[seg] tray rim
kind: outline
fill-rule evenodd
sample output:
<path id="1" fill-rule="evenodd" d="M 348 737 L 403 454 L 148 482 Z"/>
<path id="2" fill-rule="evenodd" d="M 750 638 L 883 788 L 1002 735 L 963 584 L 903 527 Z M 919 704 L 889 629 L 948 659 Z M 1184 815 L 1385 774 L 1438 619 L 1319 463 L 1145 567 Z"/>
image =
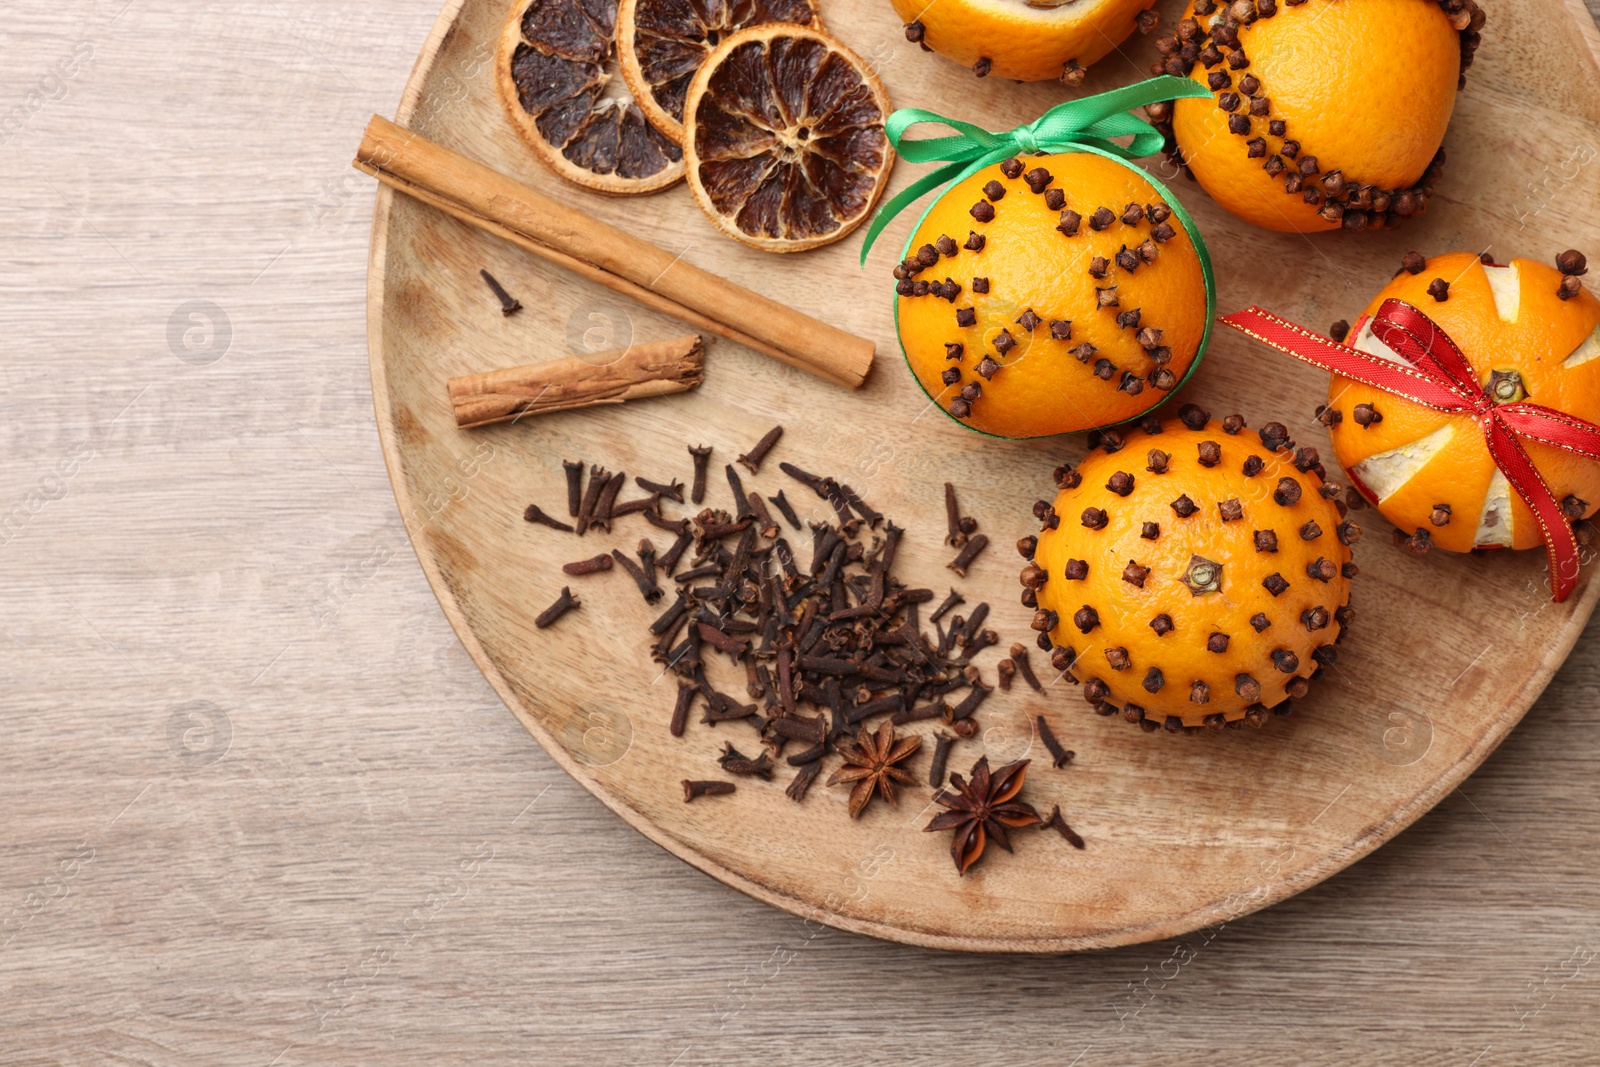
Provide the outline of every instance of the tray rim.
<path id="1" fill-rule="evenodd" d="M 462 646 L 505 705 L 559 767 L 625 823 L 680 860 L 749 897 L 803 919 L 880 940 L 946 951 L 1045 955 L 1116 948 L 1181 936 L 1203 927 L 1231 922 L 1291 898 L 1362 860 L 1431 810 L 1481 766 L 1529 711 L 1571 651 L 1600 599 L 1600 580 L 1589 580 L 1570 609 L 1575 617 L 1561 644 L 1548 647 L 1540 667 L 1504 705 L 1507 712 L 1458 760 L 1389 817 L 1369 827 L 1347 847 L 1329 849 L 1320 860 L 1291 877 L 1278 880 L 1250 907 L 1239 911 L 1218 902 L 1156 922 L 1122 927 L 1095 936 L 1015 938 L 946 935 L 838 914 L 742 876 L 670 834 L 617 797 L 584 770 L 518 697 L 479 641 L 433 557 L 407 523 L 406 535 L 435 597 Z M 368 359 L 376 424 L 388 478 L 402 517 L 413 512 L 413 502 L 403 475 L 403 458 L 395 435 L 384 346 L 383 320 L 390 211 L 395 192 L 381 183 L 376 191 L 369 248 L 367 294 Z M 421 101 L 423 87 L 467 0 L 445 0 L 407 79 L 393 121 L 405 126 Z M 1581 0 L 1555 0 L 1573 21 L 1593 63 L 1600 69 L 1600 30 Z"/>

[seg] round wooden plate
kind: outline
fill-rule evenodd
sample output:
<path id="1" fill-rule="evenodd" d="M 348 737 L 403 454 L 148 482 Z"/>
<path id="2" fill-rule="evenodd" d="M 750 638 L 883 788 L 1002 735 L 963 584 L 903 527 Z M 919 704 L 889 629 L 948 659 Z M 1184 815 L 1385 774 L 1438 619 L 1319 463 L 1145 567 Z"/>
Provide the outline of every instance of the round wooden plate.
<path id="1" fill-rule="evenodd" d="M 1005 642 L 1031 639 L 1012 542 L 1035 527 L 1029 505 L 1050 492 L 1053 466 L 1082 456 L 1081 438 L 1015 444 L 978 437 L 930 410 L 903 365 L 892 333 L 890 269 L 915 211 L 898 220 L 862 273 L 856 239 L 792 257 L 761 254 L 719 237 L 682 185 L 648 198 L 608 199 L 560 183 L 521 146 L 494 97 L 492 55 L 507 10 L 503 0 L 457 0 L 447 6 L 416 65 L 396 120 L 768 295 L 879 342 L 878 363 L 866 386 L 854 394 L 722 341 L 709 349 L 707 382 L 694 393 L 476 431 L 456 430 L 445 388 L 447 377 L 682 334 L 684 328 L 386 189 L 378 189 L 369 284 L 370 353 L 378 426 L 397 498 L 425 572 L 463 643 L 517 717 L 558 762 L 622 818 L 682 859 L 754 897 L 832 926 L 919 945 L 982 951 L 1064 952 L 1163 938 L 1225 921 L 1308 888 L 1393 837 L 1476 769 L 1531 705 L 1578 635 L 1600 591 L 1590 567 L 1568 604 L 1549 602 L 1542 553 L 1409 557 L 1393 546 L 1389 527 L 1370 510 L 1358 514 L 1369 534 L 1357 547 L 1356 621 L 1338 664 L 1289 715 L 1255 731 L 1153 736 L 1092 714 L 1073 685 L 995 695 L 979 713 L 985 731 L 951 760 L 961 770 L 984 748 L 997 760 L 1033 756 L 1027 795 L 1046 812 L 1057 802 L 1088 845 L 1077 852 L 1054 835 L 1019 830 L 1015 855 L 993 852 L 964 878 L 955 875 L 945 834 L 924 834 L 930 790 L 911 789 L 898 810 L 876 803 L 859 822 L 847 819 L 843 791 L 817 784 L 802 805 L 784 797 L 788 767 L 771 783 L 742 779 L 737 794 L 684 804 L 681 779 L 717 776 L 721 741 L 750 742 L 747 725 L 693 726 L 680 740 L 666 730 L 676 688 L 647 656 L 647 608 L 624 573 L 565 579 L 559 564 L 659 533 L 634 517 L 582 540 L 521 521 L 528 502 L 565 512 L 564 457 L 660 479 L 689 477 L 688 443 L 715 446 L 711 505 L 730 506 L 720 470 L 778 421 L 787 431 L 754 487 L 795 491 L 776 461 L 837 475 L 909 530 L 897 567 L 910 584 L 946 585 L 942 483 L 949 479 L 995 544 L 960 585 L 970 604 L 987 599 Z M 1596 34 L 1578 0 L 1490 0 L 1485 38 L 1446 142 L 1450 162 L 1429 215 L 1396 233 L 1302 237 L 1270 234 L 1239 224 L 1181 178 L 1173 184 L 1206 233 L 1218 268 L 1221 310 L 1258 303 L 1315 328 L 1355 315 L 1408 251 L 1472 250 L 1545 259 L 1570 246 L 1600 254 Z M 906 42 L 889 4 L 880 0 L 825 0 L 829 28 L 878 67 L 897 105 L 939 109 L 999 130 L 1025 121 L 1064 97 L 1062 87 L 985 81 Z M 1327 384 L 1323 375 L 1222 330 L 1186 398 L 1258 424 L 1283 419 L 1305 444 L 1328 445 L 1312 413 Z M 1093 69 L 1086 93 L 1145 77 L 1154 40 L 1137 36 Z M 1032 716 L 1043 712 L 1078 758 L 1062 771 L 1030 748 Z M 585 606 L 551 630 L 536 631 L 532 619 L 567 583 L 576 586 Z M 477 273 L 494 272 L 527 308 L 505 319 Z M 900 162 L 890 193 L 921 170 Z M 991 681 L 998 649 L 977 659 Z"/>

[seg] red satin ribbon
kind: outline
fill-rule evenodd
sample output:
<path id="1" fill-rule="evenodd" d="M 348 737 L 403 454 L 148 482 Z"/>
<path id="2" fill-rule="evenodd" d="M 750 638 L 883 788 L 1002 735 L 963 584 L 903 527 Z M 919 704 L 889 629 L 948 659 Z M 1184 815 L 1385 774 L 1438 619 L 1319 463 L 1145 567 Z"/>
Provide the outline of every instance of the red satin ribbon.
<path id="1" fill-rule="evenodd" d="M 1221 317 L 1222 322 L 1305 362 L 1443 412 L 1473 416 L 1482 427 L 1490 456 L 1539 521 L 1547 548 L 1554 600 L 1564 601 L 1575 587 L 1581 561 L 1571 524 L 1518 438 L 1528 438 L 1592 459 L 1600 459 L 1600 426 L 1541 405 L 1525 402 L 1497 404 L 1485 392 L 1467 358 L 1441 328 L 1412 304 L 1389 298 L 1379 308 L 1370 325 L 1373 335 L 1408 362 L 1400 363 L 1334 342 L 1255 307 Z"/>

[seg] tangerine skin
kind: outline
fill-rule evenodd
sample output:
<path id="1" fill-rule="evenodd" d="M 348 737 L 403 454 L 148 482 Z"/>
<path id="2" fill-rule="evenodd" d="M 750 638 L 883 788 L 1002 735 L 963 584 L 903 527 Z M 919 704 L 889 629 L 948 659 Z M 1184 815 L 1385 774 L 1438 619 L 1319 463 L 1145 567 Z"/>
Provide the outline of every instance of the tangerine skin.
<path id="1" fill-rule="evenodd" d="M 1093 451 L 1077 469 L 1081 484 L 1058 492 L 1054 504 L 1060 526 L 1040 534 L 1033 560 L 1048 576 L 1036 593 L 1038 605 L 1061 617 L 1049 637 L 1077 655 L 1071 672 L 1084 684 L 1097 679 L 1110 689 L 1104 700 L 1131 720 L 1174 730 L 1249 720 L 1260 726 L 1267 709 L 1284 705 L 1292 679 L 1309 679 L 1320 668 L 1313 654 L 1340 641 L 1349 618 L 1351 543 L 1359 538 L 1359 527 L 1345 522 L 1335 501 L 1319 493 L 1324 483 L 1315 470 L 1299 471 L 1287 446 L 1274 454 L 1249 429 L 1231 435 L 1215 420 L 1196 432 L 1180 421 L 1167 421 L 1156 435 L 1142 429 L 1124 431 L 1125 446 L 1116 452 Z M 1195 594 L 1180 580 L 1195 555 L 1222 565 L 1221 591 Z M 1300 486 L 1300 498 L 1290 506 L 1276 502 L 1273 495 L 1284 477 Z M 1340 570 L 1327 582 L 1308 576 L 1306 567 L 1321 559 L 1331 560 Z M 1124 498 L 1106 484 L 1116 471 L 1134 475 L 1134 487 Z M 1073 616 L 1087 604 L 1098 612 L 1098 623 L 1085 635 Z M 1220 462 L 1208 469 L 1198 461 L 1202 441 L 1220 446 Z M 1150 449 L 1171 453 L 1166 474 L 1147 471 Z M 1108 520 L 1102 529 L 1087 528 L 1080 517 L 1087 508 L 1104 509 Z M 1241 673 L 1259 682 L 1260 696 L 1250 701 L 1236 691 Z M 1130 559 L 1151 570 L 1140 587 L 1123 578 Z M 1272 653 L 1281 648 L 1296 655 L 1296 670 L 1286 673 L 1275 665 Z M 1243 517 L 1223 522 L 1218 502 L 1237 498 Z M 1275 531 L 1277 552 L 1258 551 L 1255 531 Z M 1066 578 L 1068 559 L 1087 561 L 1088 575 L 1079 581 Z M 1170 504 L 1186 494 L 1200 509 L 1181 519 Z M 1327 612 L 1326 624 L 1313 631 L 1301 615 L 1316 607 Z M 1166 683 L 1154 694 L 1143 683 L 1151 667 L 1161 670 Z M 1192 703 L 1190 687 L 1197 680 L 1209 685 L 1209 703 Z M 1276 572 L 1290 586 L 1276 597 L 1262 583 Z M 1170 616 L 1175 628 L 1159 636 L 1150 621 L 1162 612 Z M 1124 648 L 1131 664 L 1115 670 L 1106 650 Z M 1241 469 L 1251 455 L 1262 459 L 1262 471 L 1248 478 Z M 1224 653 L 1207 649 L 1212 633 L 1229 636 Z M 1249 620 L 1263 612 L 1271 624 L 1259 633 Z M 1143 537 L 1143 522 L 1159 523 L 1158 538 Z M 1307 540 L 1299 531 L 1310 521 L 1321 531 Z"/>
<path id="2" fill-rule="evenodd" d="M 1069 238 L 1056 229 L 1061 216 L 1021 178 L 1007 179 L 997 162 L 949 188 L 926 214 L 907 246 L 911 252 L 948 234 L 959 250 L 916 276 L 930 281 L 955 280 L 963 289 L 953 303 L 936 296 L 896 296 L 896 322 L 908 366 L 929 398 L 947 411 L 966 383 L 978 381 L 984 393 L 962 424 L 997 436 L 1021 438 L 1062 434 L 1118 423 L 1138 416 L 1167 395 L 1147 383 L 1138 396 L 1118 390 L 1119 381 L 1096 378 L 1092 361 L 1082 363 L 1068 351 L 1087 341 L 1119 368 L 1145 377 L 1157 367 L 1136 340 L 1137 331 L 1117 326 L 1117 312 L 1139 307 L 1143 324 L 1163 330 L 1161 342 L 1173 352 L 1167 367 L 1180 380 L 1197 355 L 1206 324 L 1206 285 L 1194 245 L 1175 214 L 1166 221 L 1177 232 L 1159 247 L 1158 259 L 1129 273 L 1112 264 L 1103 280 L 1087 273 L 1092 257 L 1113 258 L 1124 245 L 1137 246 L 1151 235 L 1148 219 L 1130 227 L 1117 219 L 1101 232 L 1092 230 L 1089 216 L 1102 205 L 1120 214 L 1128 204 L 1160 204 L 1166 201 L 1139 172 L 1089 152 L 1022 157 L 1023 174 L 1043 166 L 1066 196 L 1066 207 L 1084 216 L 1076 236 Z M 1006 188 L 991 222 L 980 223 L 970 213 L 991 180 Z M 1118 286 L 1119 307 L 1097 308 L 1096 288 Z M 974 371 L 985 353 L 1004 368 L 985 382 Z M 1072 321 L 1071 340 L 1053 340 L 1049 323 L 1056 319 Z M 1006 356 L 993 344 L 1005 328 L 1019 344 Z M 1030 332 L 1015 322 L 1030 307 L 1043 322 Z M 958 327 L 957 310 L 974 307 L 977 321 L 973 327 Z M 962 247 L 970 232 L 984 236 L 984 249 L 975 253 Z M 966 353 L 959 363 L 948 360 L 945 345 L 962 342 Z M 959 384 L 946 386 L 940 375 L 951 366 L 962 372 Z M 990 292 L 974 293 L 973 277 L 988 278 Z"/>
<path id="3" fill-rule="evenodd" d="M 1594 335 L 1600 323 L 1600 301 L 1586 289 L 1565 302 L 1555 294 L 1563 276 L 1552 266 L 1516 257 L 1505 267 L 1486 266 L 1473 253 L 1453 253 L 1429 258 L 1420 274 L 1400 273 L 1373 298 L 1355 324 L 1345 344 L 1382 354 L 1363 326 L 1387 298 L 1408 301 L 1437 323 L 1468 359 L 1481 382 L 1487 383 L 1493 369 L 1511 369 L 1521 375 L 1529 401 L 1600 423 L 1600 357 L 1565 368 L 1563 362 Z M 1459 553 L 1479 547 L 1478 524 L 1496 468 L 1476 419 L 1470 414 L 1448 414 L 1334 374 L 1329 384 L 1329 405 L 1340 419 L 1329 430 L 1338 461 L 1364 496 L 1404 534 L 1424 529 L 1435 546 Z M 1600 502 L 1600 464 L 1549 445 L 1523 439 L 1523 446 L 1559 502 L 1569 494 L 1591 503 Z M 1448 426 L 1455 432 L 1402 486 L 1380 499 L 1354 468 L 1376 456 L 1406 447 Z M 1536 517 L 1513 488 L 1509 494 L 1512 544 L 1498 547 L 1536 548 L 1544 543 Z M 1490 271 L 1516 271 L 1519 313 L 1513 322 L 1501 318 L 1489 283 Z M 1352 418 L 1358 404 L 1375 405 L 1383 419 L 1364 428 Z M 1451 504 L 1452 516 L 1445 526 L 1433 526 L 1430 516 L 1436 503 Z M 1426 291 L 1436 277 L 1449 282 L 1448 299 L 1436 302 Z"/>
<path id="4" fill-rule="evenodd" d="M 1270 102 L 1270 118 L 1286 120 L 1287 138 L 1300 142 L 1300 156 L 1316 156 L 1323 175 L 1338 168 L 1347 180 L 1390 189 L 1408 189 L 1420 179 L 1441 144 L 1453 111 L 1460 73 L 1460 36 L 1433 0 L 1361 0 L 1357 2 L 1318 1 L 1294 6 L 1279 5 L 1277 13 L 1241 28 L 1240 40 L 1251 66 L 1232 74 L 1233 89 L 1244 74 L 1255 74 Z M 1282 181 L 1262 170 L 1262 160 L 1247 158 L 1246 139 L 1264 137 L 1268 156 L 1278 152 L 1285 138 L 1269 135 L 1266 117 L 1253 118 L 1249 135 L 1232 134 L 1217 99 L 1227 88 L 1214 91 L 1211 97 L 1174 100 L 1173 131 L 1178 147 L 1198 182 L 1219 204 L 1243 220 L 1273 231 L 1309 233 L 1338 229 L 1298 195 L 1286 193 Z M 1197 64 L 1189 77 L 1204 86 L 1210 71 Z M 1191 2 L 1184 17 L 1195 17 Z"/>
<path id="5" fill-rule="evenodd" d="M 931 4 L 923 0 L 892 0 L 895 10 L 905 24 L 918 20 L 925 28 L 923 41 L 930 49 L 971 69 L 981 56 L 992 60 L 989 76 L 1024 81 L 1059 79 L 1066 61 L 1074 60 L 1086 67 L 1107 55 L 1133 33 L 1138 13 L 1154 5 L 1154 0 L 1080 0 L 1055 8 L 1032 8 L 1016 0 L 942 0 Z"/>

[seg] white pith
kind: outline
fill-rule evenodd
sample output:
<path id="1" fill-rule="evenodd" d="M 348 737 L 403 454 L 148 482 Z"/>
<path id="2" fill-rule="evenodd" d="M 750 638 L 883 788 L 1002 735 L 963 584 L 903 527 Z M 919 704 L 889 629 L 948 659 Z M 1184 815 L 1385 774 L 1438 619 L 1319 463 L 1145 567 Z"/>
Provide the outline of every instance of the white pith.
<path id="1" fill-rule="evenodd" d="M 1422 438 L 1367 458 L 1351 469 L 1381 503 L 1405 486 L 1453 439 L 1455 428 L 1448 424 Z M 1477 520 L 1474 545 L 1509 547 L 1515 542 L 1509 483 L 1500 470 L 1494 470 Z M 1515 266 L 1482 265 L 1498 317 L 1506 323 L 1515 323 L 1520 311 L 1520 273 Z M 1402 364 L 1404 360 L 1374 335 L 1368 323 L 1364 323 L 1353 344 L 1358 349 Z M 1567 359 L 1565 366 L 1572 366 L 1600 356 L 1600 326 Z"/>
<path id="2" fill-rule="evenodd" d="M 1600 356 L 1600 325 L 1597 325 L 1595 330 L 1578 345 L 1574 350 L 1563 362 L 1563 368 L 1572 368 L 1588 362 Z"/>
<path id="3" fill-rule="evenodd" d="M 1483 268 L 1495 305 L 1498 316 L 1502 321 L 1513 323 L 1517 321 L 1520 307 L 1520 278 L 1518 269 L 1515 265 L 1499 266 L 1486 264 Z"/>
<path id="4" fill-rule="evenodd" d="M 1362 326 L 1353 344 L 1354 349 L 1387 359 L 1393 362 L 1402 364 L 1406 362 L 1401 356 L 1376 337 L 1371 328 L 1370 318 Z"/>
<path id="5" fill-rule="evenodd" d="M 1500 470 L 1496 469 L 1492 474 L 1475 535 L 1475 545 L 1482 547 L 1511 547 L 1514 537 L 1509 481 Z"/>
<path id="6" fill-rule="evenodd" d="M 1382 502 L 1399 490 L 1408 482 L 1439 452 L 1448 445 L 1455 433 L 1453 424 L 1447 424 L 1417 440 L 1371 456 L 1352 466 L 1352 473 Z"/>

